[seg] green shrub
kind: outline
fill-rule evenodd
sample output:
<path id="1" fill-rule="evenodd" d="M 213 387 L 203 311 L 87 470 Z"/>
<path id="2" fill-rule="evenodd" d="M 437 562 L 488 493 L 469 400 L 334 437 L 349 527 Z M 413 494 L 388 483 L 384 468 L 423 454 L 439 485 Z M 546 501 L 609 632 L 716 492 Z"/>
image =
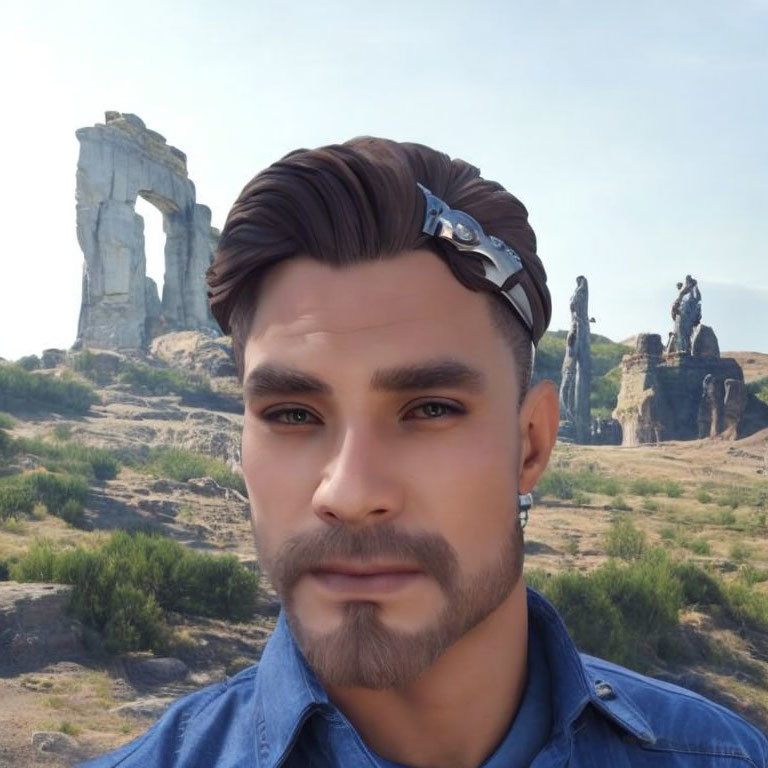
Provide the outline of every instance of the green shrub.
<path id="1" fill-rule="evenodd" d="M 82 511 L 87 496 L 88 486 L 84 478 L 80 476 L 36 471 L 20 475 L 16 475 L 0 479 L 0 518 L 32 514 L 35 504 L 43 504 L 51 514 L 62 517 L 71 516 L 73 521 L 82 522 Z M 79 516 L 74 513 L 79 507 L 80 511 Z"/>
<path id="2" fill-rule="evenodd" d="M 161 447 L 151 450 L 148 461 L 142 466 L 148 471 L 158 477 L 166 477 L 181 482 L 185 482 L 192 478 L 203 477 L 210 477 L 222 486 L 234 489 L 245 495 L 246 490 L 243 478 L 230 470 L 224 462 L 218 459 L 181 448 L 169 447 Z"/>
<path id="3" fill-rule="evenodd" d="M 8 477 L 0 478 L 0 519 L 5 519 L 31 514 L 36 502 L 35 494 L 32 486 L 25 476 L 16 475 Z"/>
<path id="4" fill-rule="evenodd" d="M 31 354 L 33 355 L 27 355 L 20 358 L 16 361 L 16 365 L 17 365 L 26 371 L 31 371 L 40 369 L 41 365 L 41 360 L 37 355 Z"/>
<path id="5" fill-rule="evenodd" d="M 586 493 L 594 493 L 612 496 L 617 496 L 621 491 L 621 484 L 617 479 L 598 472 L 592 467 L 576 470 L 552 468 L 546 471 L 540 480 L 535 492 L 537 497 L 552 496 L 565 500 L 572 499 L 577 492 Z"/>
<path id="6" fill-rule="evenodd" d="M 605 537 L 606 553 L 612 557 L 616 557 L 626 560 L 636 560 L 642 557 L 647 549 L 647 538 L 645 533 L 634 526 L 631 520 L 622 518 L 613 522 Z"/>
<path id="7" fill-rule="evenodd" d="M 17 438 L 16 443 L 17 451 L 31 454 L 43 459 L 43 466 L 51 472 L 66 472 L 72 474 L 77 474 L 100 481 L 114 478 L 119 471 L 120 463 L 112 453 L 106 450 L 73 442 L 62 444 L 51 443 L 40 439 Z"/>
<path id="8" fill-rule="evenodd" d="M 74 499 L 70 498 L 62 505 L 58 512 L 59 517 L 66 522 L 75 527 L 83 527 L 85 523 L 84 508 L 84 504 Z"/>
<path id="9" fill-rule="evenodd" d="M 34 491 L 36 501 L 44 504 L 50 513 L 58 516 L 69 501 L 84 506 L 88 490 L 88 486 L 84 478 L 76 475 L 57 474 L 48 472 L 35 472 L 22 476 L 27 479 Z"/>
<path id="10" fill-rule="evenodd" d="M 50 581 L 74 585 L 71 610 L 78 619 L 103 633 L 107 647 L 112 652 L 136 650 L 162 650 L 168 637 L 165 615 L 169 611 L 239 621 L 248 621 L 255 612 L 258 581 L 256 575 L 243 566 L 232 556 L 214 556 L 196 553 L 167 538 L 140 533 L 116 532 L 96 549 L 78 548 L 57 552 L 48 541 L 36 542 L 10 569 L 12 578 L 22 581 Z"/>
<path id="11" fill-rule="evenodd" d="M 680 498 L 683 494 L 683 489 L 681 485 L 675 481 L 666 481 L 664 484 L 664 491 L 668 497 L 673 498 Z"/>
<path id="12" fill-rule="evenodd" d="M 71 438 L 71 434 L 72 428 L 70 424 L 64 423 L 59 423 L 54 426 L 52 432 L 55 439 L 61 441 L 66 441 Z"/>
<path id="13" fill-rule="evenodd" d="M 703 556 L 711 554 L 711 546 L 708 540 L 699 538 L 701 539 L 695 539 L 687 543 L 688 548 L 695 554 L 701 555 Z"/>
<path id="14" fill-rule="evenodd" d="M 585 575 L 571 570 L 549 577 L 538 571 L 526 572 L 526 581 L 552 601 L 560 613 L 579 647 L 586 652 L 623 664 L 639 667 L 647 666 L 658 655 L 667 654 L 672 646 L 671 638 L 678 624 L 678 616 L 682 603 L 683 589 L 665 553 L 656 549 L 629 563 L 610 562 Z"/>
<path id="15" fill-rule="evenodd" d="M 126 362 L 117 380 L 135 389 L 145 391 L 152 395 L 180 394 L 212 391 L 208 379 L 202 375 L 173 368 L 158 368 L 141 363 Z"/>
<path id="16" fill-rule="evenodd" d="M 97 356 L 87 349 L 80 352 L 73 357 L 72 362 L 74 370 L 95 383 L 100 386 L 105 386 L 111 383 L 114 378 L 114 374 L 103 366 L 97 365 Z"/>
<path id="17" fill-rule="evenodd" d="M 12 429 L 15 425 L 16 421 L 10 414 L 0 411 L 0 430 L 8 430 Z"/>
<path id="18" fill-rule="evenodd" d="M 651 496 L 661 494 L 664 490 L 665 486 L 661 481 L 648 478 L 640 477 L 635 479 L 630 483 L 629 490 L 629 494 L 640 496 Z"/>
<path id="19" fill-rule="evenodd" d="M 0 410 L 15 411 L 21 409 L 86 413 L 97 400 L 96 395 L 90 387 L 66 372 L 60 376 L 56 376 L 30 373 L 17 365 L 0 365 Z"/>
<path id="20" fill-rule="evenodd" d="M 550 578 L 543 585 L 544 594 L 554 604 L 580 649 L 590 654 L 610 659 L 624 659 L 627 644 L 625 628 L 621 614 L 601 584 L 593 576 L 571 571 L 566 571 Z"/>
<path id="21" fill-rule="evenodd" d="M 682 601 L 685 606 L 700 606 L 721 605 L 724 600 L 724 594 L 721 582 L 699 566 L 688 561 L 674 565 L 674 573 L 681 586 L 682 592 Z"/>
<path id="22" fill-rule="evenodd" d="M 623 497 L 619 495 L 614 497 L 611 502 L 607 505 L 607 509 L 617 512 L 627 512 L 632 510 L 631 506 L 625 501 Z"/>
<path id="23" fill-rule="evenodd" d="M 768 404 L 768 377 L 762 377 L 747 384 L 748 391 L 764 402 Z"/>
<path id="24" fill-rule="evenodd" d="M 713 496 L 705 490 L 702 489 L 697 492 L 696 498 L 700 503 L 705 504 L 710 504 L 713 500 Z"/>
<path id="25" fill-rule="evenodd" d="M 650 498 L 644 498 L 642 502 L 641 506 L 644 511 L 655 512 L 659 511 L 660 507 L 657 502 Z"/>
<path id="26" fill-rule="evenodd" d="M 757 629 L 764 632 L 768 632 L 768 596 L 737 580 L 726 584 L 724 588 L 726 596 L 725 610 L 729 617 L 735 621 L 745 626 Z"/>
<path id="27" fill-rule="evenodd" d="M 730 526 L 735 525 L 736 521 L 736 517 L 734 511 L 731 509 L 725 509 L 720 511 L 715 515 L 715 520 L 718 524 L 726 526 Z"/>

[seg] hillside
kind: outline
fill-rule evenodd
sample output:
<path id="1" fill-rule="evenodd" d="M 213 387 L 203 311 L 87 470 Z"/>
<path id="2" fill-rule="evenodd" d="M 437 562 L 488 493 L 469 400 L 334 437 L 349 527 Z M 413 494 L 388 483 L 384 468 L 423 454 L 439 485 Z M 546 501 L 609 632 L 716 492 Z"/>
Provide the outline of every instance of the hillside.
<path id="1" fill-rule="evenodd" d="M 241 419 L 237 385 L 225 363 L 218 351 L 187 337 L 143 361 L 98 354 L 25 375 L 0 366 L 0 418 L 0 637 L 7 652 L 0 664 L 0 693 L 11 716 L 0 719 L 0 766 L 64 766 L 122 743 L 146 729 L 173 698 L 231 674 L 258 659 L 279 610 L 274 594 L 257 569 L 243 484 L 237 472 Z M 539 487 L 526 534 L 526 571 L 530 580 L 559 606 L 583 648 L 701 691 L 736 709 L 768 731 L 768 430 L 741 442 L 703 441 L 637 448 L 557 446 L 550 469 Z M 71 598 L 77 584 L 52 589 L 35 583 L 70 579 L 86 563 L 101 574 L 90 594 L 103 590 L 105 606 Z M 603 375 L 614 367 L 619 345 L 597 337 Z M 133 581 L 97 569 L 106 558 L 136 565 L 122 569 Z M 539 359 L 545 362 L 565 337 L 553 333 Z M 225 581 L 236 598 L 225 605 L 212 588 Z M 144 581 L 141 563 L 156 563 L 151 590 Z M 666 613 L 649 615 L 648 605 L 664 606 Z M 23 576 L 21 588 L 7 579 Z"/>

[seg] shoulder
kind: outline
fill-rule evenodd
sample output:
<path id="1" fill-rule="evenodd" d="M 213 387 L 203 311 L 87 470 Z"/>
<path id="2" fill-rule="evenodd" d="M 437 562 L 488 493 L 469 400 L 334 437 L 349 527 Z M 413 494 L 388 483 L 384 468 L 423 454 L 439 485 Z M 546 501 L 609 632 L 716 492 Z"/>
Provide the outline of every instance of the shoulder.
<path id="1" fill-rule="evenodd" d="M 581 654 L 585 668 L 595 684 L 598 696 L 594 703 L 608 715 L 623 711 L 624 716 L 638 717 L 647 724 L 650 738 L 643 748 L 647 750 L 726 758 L 731 766 L 733 760 L 739 760 L 746 766 L 768 768 L 768 740 L 758 729 L 730 710 L 694 692 L 669 683 L 647 677 L 606 661 Z"/>
<path id="2" fill-rule="evenodd" d="M 255 665 L 244 670 L 225 682 L 210 686 L 177 700 L 145 734 L 117 750 L 83 764 L 79 768 L 190 768 L 214 765 L 231 766 L 245 765 L 244 759 L 253 752 L 255 720 L 254 714 L 256 683 L 259 668 Z"/>

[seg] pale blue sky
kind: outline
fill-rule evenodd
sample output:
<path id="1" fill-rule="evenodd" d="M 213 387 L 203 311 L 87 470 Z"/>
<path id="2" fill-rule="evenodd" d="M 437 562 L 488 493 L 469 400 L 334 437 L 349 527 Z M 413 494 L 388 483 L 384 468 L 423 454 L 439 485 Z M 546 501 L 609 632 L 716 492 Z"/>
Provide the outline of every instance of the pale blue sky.
<path id="1" fill-rule="evenodd" d="M 618 340 L 643 330 L 667 334 L 675 283 L 690 272 L 700 280 L 705 321 L 719 334 L 722 349 L 768 350 L 768 0 L 605 0 L 507 0 L 503 2 L 260 2 L 47 2 L 28 0 L 3 9 L 0 42 L 3 118 L 0 130 L 0 204 L 3 238 L 0 314 L 0 356 L 10 358 L 75 341 L 82 259 L 75 235 L 76 128 L 102 121 L 105 109 L 133 112 L 187 154 L 199 201 L 212 207 L 214 224 L 221 226 L 234 198 L 250 176 L 293 148 L 336 142 L 362 133 L 423 142 L 479 165 L 485 176 L 500 181 L 527 205 L 553 292 L 555 330 L 568 324 L 567 304 L 577 273 L 589 277 L 594 330 Z M 158 232 L 158 216 L 148 218 L 148 233 Z"/>

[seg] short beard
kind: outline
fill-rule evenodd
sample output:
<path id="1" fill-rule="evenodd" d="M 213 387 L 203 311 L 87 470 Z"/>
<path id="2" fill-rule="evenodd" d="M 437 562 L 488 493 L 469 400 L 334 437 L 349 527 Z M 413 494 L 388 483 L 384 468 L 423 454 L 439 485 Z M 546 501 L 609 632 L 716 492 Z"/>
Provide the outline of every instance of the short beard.
<path id="1" fill-rule="evenodd" d="M 463 584 L 456 552 L 441 536 L 424 533 L 413 534 L 398 530 L 389 522 L 363 529 L 354 529 L 341 525 L 314 534 L 295 537 L 286 542 L 274 556 L 268 557 L 257 544 L 261 561 L 283 603 L 292 632 L 307 661 L 323 684 L 329 687 L 362 687 L 374 689 L 402 689 L 417 679 L 452 645 L 496 610 L 511 594 L 521 577 L 523 564 L 523 535 L 518 520 L 495 562 Z M 350 601 L 345 604 L 341 626 L 334 632 L 319 634 L 307 630 L 294 610 L 293 589 L 302 576 L 329 560 L 368 560 L 377 557 L 418 564 L 426 575 L 435 579 L 445 596 L 446 603 L 434 625 L 414 633 L 388 629 L 380 619 L 380 607 L 374 601 Z"/>

